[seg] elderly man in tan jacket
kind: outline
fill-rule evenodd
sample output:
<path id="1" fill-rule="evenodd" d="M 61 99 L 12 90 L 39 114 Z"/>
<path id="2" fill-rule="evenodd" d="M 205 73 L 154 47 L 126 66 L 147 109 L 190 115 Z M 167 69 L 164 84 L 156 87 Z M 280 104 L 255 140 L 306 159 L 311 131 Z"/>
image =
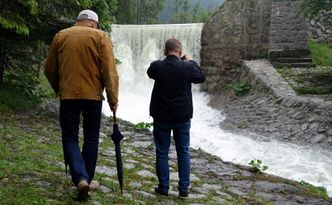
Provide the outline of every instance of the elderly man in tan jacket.
<path id="1" fill-rule="evenodd" d="M 45 63 L 45 74 L 52 87 L 60 99 L 60 124 L 62 132 L 62 141 L 66 168 L 68 164 L 73 183 L 77 186 L 78 194 L 78 199 L 84 199 L 88 197 L 88 193 L 93 183 L 97 184 L 97 182 L 92 180 L 94 177 L 98 152 L 99 134 L 101 119 L 101 113 L 104 87 L 106 90 L 107 98 L 112 111 L 116 111 L 118 103 L 118 74 L 116 68 L 115 60 L 112 48 L 112 43 L 107 33 L 97 29 L 98 23 L 98 15 L 94 12 L 90 10 L 84 10 L 79 13 L 75 26 L 62 30 L 56 34 L 50 47 L 47 59 Z M 81 112 L 83 117 L 83 125 L 84 141 L 81 153 L 78 141 L 79 124 Z"/>

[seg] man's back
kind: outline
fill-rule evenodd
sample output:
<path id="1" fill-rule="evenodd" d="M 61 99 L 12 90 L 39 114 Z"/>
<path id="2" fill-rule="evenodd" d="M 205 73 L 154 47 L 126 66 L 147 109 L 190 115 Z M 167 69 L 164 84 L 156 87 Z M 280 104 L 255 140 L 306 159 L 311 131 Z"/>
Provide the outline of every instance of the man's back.
<path id="1" fill-rule="evenodd" d="M 112 44 L 106 33 L 100 30 L 89 27 L 84 24 L 84 22 L 79 22 L 74 26 L 63 30 L 57 33 L 53 41 L 48 60 L 45 65 L 47 75 L 50 71 L 51 80 L 52 82 L 52 75 L 58 74 L 58 83 L 57 87 L 60 99 L 78 99 L 103 100 L 103 89 L 108 83 L 103 81 L 110 78 L 110 77 L 116 79 L 118 75 L 115 69 L 115 62 L 112 50 Z M 113 97 L 108 96 L 112 102 L 116 102 L 118 100 Z M 107 82 L 111 82 L 115 80 L 110 80 Z M 113 71 L 112 75 L 108 74 Z M 116 92 L 113 96 L 117 96 Z M 106 78 L 105 76 L 111 76 Z"/>
<path id="2" fill-rule="evenodd" d="M 198 65 L 194 61 L 186 62 L 181 60 L 176 56 L 170 55 L 165 60 L 153 62 L 147 72 L 150 78 L 154 79 L 155 83 L 151 98 L 150 111 L 151 116 L 156 120 L 162 122 L 183 122 L 192 118 L 193 110 L 192 102 L 191 83 L 200 83 L 204 82 L 205 78 Z"/>

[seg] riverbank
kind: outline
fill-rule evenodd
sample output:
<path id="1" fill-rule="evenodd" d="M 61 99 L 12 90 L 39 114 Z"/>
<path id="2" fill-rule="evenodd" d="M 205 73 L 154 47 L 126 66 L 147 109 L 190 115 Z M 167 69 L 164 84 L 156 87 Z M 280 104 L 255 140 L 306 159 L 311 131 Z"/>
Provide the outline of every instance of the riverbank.
<path id="1" fill-rule="evenodd" d="M 249 82 L 251 86 L 251 90 L 248 94 L 241 96 L 237 96 L 230 90 L 225 89 L 215 94 L 210 103 L 211 106 L 221 111 L 225 114 L 226 118 L 221 124 L 221 128 L 234 131 L 236 130 L 240 132 L 244 130 L 275 139 L 305 145 L 311 145 L 325 148 L 331 150 L 332 148 L 332 95 L 305 95 L 299 96 L 266 60 L 254 60 L 252 61 L 244 61 L 242 65 L 243 73 L 241 78 L 243 82 Z"/>
<path id="2" fill-rule="evenodd" d="M 306 184 L 264 174 L 255 174 L 249 171 L 248 167 L 241 166 L 223 161 L 219 158 L 206 153 L 201 150 L 191 150 L 192 162 L 192 181 L 189 198 L 184 200 L 178 198 L 177 185 L 176 156 L 174 147 L 171 148 L 170 156 L 171 174 L 171 189 L 169 198 L 160 197 L 155 195 L 153 189 L 157 182 L 154 167 L 154 147 L 151 132 L 147 130 L 136 129 L 131 123 L 124 121 L 119 122 L 120 129 L 125 137 L 122 143 L 124 171 L 124 196 L 120 195 L 116 174 L 114 155 L 114 147 L 109 137 L 112 132 L 109 119 L 103 117 L 102 125 L 99 157 L 96 178 L 101 183 L 101 187 L 97 192 L 93 192 L 91 200 L 82 204 L 216 204 L 331 204 L 332 202 L 323 190 Z M 75 189 L 70 182 L 69 175 L 65 176 L 57 111 L 58 104 L 55 100 L 42 104 L 38 109 L 22 113 L 0 113 L 0 138 L 1 142 L 0 165 L 0 204 L 77 204 L 72 199 Z"/>

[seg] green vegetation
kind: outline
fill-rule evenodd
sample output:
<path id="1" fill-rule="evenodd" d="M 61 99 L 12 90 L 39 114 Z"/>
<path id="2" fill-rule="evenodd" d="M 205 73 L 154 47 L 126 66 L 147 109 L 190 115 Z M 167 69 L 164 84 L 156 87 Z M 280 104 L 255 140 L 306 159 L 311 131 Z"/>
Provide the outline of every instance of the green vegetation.
<path id="1" fill-rule="evenodd" d="M 150 129 L 153 125 L 153 123 L 141 122 L 134 125 L 134 127 L 135 129 L 140 130 Z"/>
<path id="2" fill-rule="evenodd" d="M 4 85 L 0 87 L 0 113 L 7 112 L 26 111 L 34 107 L 41 102 L 43 98 L 54 98 L 55 95 L 46 79 L 43 75 L 38 78 L 32 74 L 28 77 L 24 75 L 24 79 L 20 79 L 21 76 L 12 75 L 12 76 L 7 77 L 8 82 Z"/>
<path id="3" fill-rule="evenodd" d="M 304 0 L 302 5 L 302 9 L 304 13 L 308 18 L 312 19 L 319 16 L 321 13 L 322 12 L 331 11 L 332 7 L 332 1 L 328 0 Z M 328 25 L 332 25 L 332 20 L 330 19 L 325 19 L 327 20 L 323 22 Z"/>
<path id="4" fill-rule="evenodd" d="M 268 168 L 268 166 L 264 165 L 261 160 L 257 159 L 258 160 L 251 160 L 249 163 L 249 170 L 254 173 L 262 173 L 262 172 L 267 170 Z"/>
<path id="5" fill-rule="evenodd" d="M 316 196 L 324 198 L 328 198 L 328 196 L 327 191 L 325 187 L 317 187 L 307 182 L 302 180 L 302 181 L 299 182 L 300 185 L 308 195 Z"/>
<path id="6" fill-rule="evenodd" d="M 304 68 L 299 68 L 285 67 L 277 68 L 277 70 L 289 83 L 292 88 L 299 94 L 332 94 L 332 45 L 314 42 L 310 42 L 309 46 L 312 56 L 313 62 L 318 66 L 314 67 Z"/>
<path id="7" fill-rule="evenodd" d="M 117 0 L 100 0 L 96 1 L 84 0 L 69 1 L 61 0 L 29 0 L 25 1 L 15 0 L 10 1 L 0 1 L 1 12 L 0 15 L 0 111 L 14 111 L 25 110 L 35 105 L 40 102 L 42 97 L 53 95 L 50 90 L 42 72 L 43 65 L 43 61 L 46 57 L 47 52 L 47 48 L 55 33 L 64 28 L 71 26 L 74 22 L 79 11 L 83 9 L 90 8 L 96 11 L 99 15 L 101 20 L 100 24 L 103 29 L 110 30 L 110 22 L 115 20 L 113 14 L 116 7 Z"/>
<path id="8" fill-rule="evenodd" d="M 166 1 L 167 0 L 161 0 L 157 1 L 153 0 L 119 0 L 118 3 L 118 8 L 116 12 L 116 15 L 117 23 L 122 24 L 154 24 L 158 23 L 158 15 L 160 11 L 164 9 Z"/>
<path id="9" fill-rule="evenodd" d="M 309 47 L 312 55 L 313 61 L 313 62 L 319 66 L 327 66 L 332 67 L 332 44 L 328 44 L 313 42 L 309 42 Z"/>
<path id="10" fill-rule="evenodd" d="M 250 91 L 251 87 L 250 83 L 248 82 L 243 82 L 233 85 L 234 92 L 236 96 L 242 96 L 246 94 Z"/>
<path id="11" fill-rule="evenodd" d="M 195 23 L 204 22 L 208 19 L 210 15 L 210 11 L 206 10 L 202 10 L 200 7 L 201 3 L 201 1 L 197 1 L 197 2 L 191 9 L 191 6 L 189 2 L 189 0 L 173 0 L 174 2 L 175 11 L 171 19 L 171 23 Z"/>
<path id="12" fill-rule="evenodd" d="M 49 113 L 43 113 L 35 115 L 28 114 L 14 114 L 6 113 L 0 116 L 0 121 L 5 123 L 1 124 L 0 129 L 0 173 L 0 204 L 76 204 L 73 198 L 75 197 L 75 188 L 71 183 L 69 175 L 65 174 L 64 169 L 60 130 L 58 126 L 58 120 L 56 116 Z M 117 174 L 97 172 L 95 178 L 100 182 L 103 188 L 91 193 L 91 200 L 79 204 L 144 204 L 151 205 L 170 201 L 177 205 L 194 203 L 209 204 L 217 204 L 214 199 L 216 192 L 210 191 L 204 198 L 183 200 L 176 196 L 172 195 L 166 198 L 160 196 L 156 197 L 146 197 L 138 192 L 144 192 L 153 194 L 153 189 L 157 182 L 156 177 L 144 177 L 137 174 L 139 171 L 143 170 L 155 173 L 153 162 L 155 161 L 154 150 L 150 151 L 132 146 L 130 139 L 122 142 L 123 161 L 125 165 L 132 164 L 126 161 L 136 162 L 132 168 L 127 168 L 124 165 L 124 185 L 125 195 L 120 195 Z M 108 154 L 114 152 L 114 145 L 110 138 L 103 138 L 100 144 L 100 150 L 98 158 L 98 167 L 105 167 L 111 169 L 116 167 L 114 157 Z M 199 187 L 204 183 L 215 184 L 215 179 L 207 177 L 201 176 L 201 181 L 192 181 L 192 187 Z M 235 199 L 226 204 L 245 204 L 244 199 Z M 171 165 L 175 171 L 176 163 Z M 140 184 L 138 187 L 134 184 Z"/>

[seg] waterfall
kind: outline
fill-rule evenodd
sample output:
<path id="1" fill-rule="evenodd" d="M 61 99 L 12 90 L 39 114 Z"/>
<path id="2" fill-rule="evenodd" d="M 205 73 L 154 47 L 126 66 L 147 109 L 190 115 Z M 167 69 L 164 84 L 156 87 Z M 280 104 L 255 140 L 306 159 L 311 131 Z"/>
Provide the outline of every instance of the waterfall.
<path id="1" fill-rule="evenodd" d="M 309 146 L 300 146 L 290 143 L 283 143 L 264 136 L 257 136 L 253 134 L 247 134 L 244 136 L 234 134 L 220 129 L 219 124 L 223 121 L 224 117 L 221 111 L 215 110 L 207 105 L 210 99 L 208 94 L 202 93 L 194 86 L 193 99 L 194 97 L 194 116 L 192 120 L 191 137 L 191 146 L 194 148 L 201 148 L 210 153 L 220 157 L 225 161 L 229 161 L 245 165 L 252 159 L 261 159 L 269 168 L 267 172 L 273 174 L 300 181 L 303 180 L 313 184 L 326 187 L 330 195 L 332 195 L 332 155 L 331 151 Z M 147 77 L 146 71 L 152 61 L 164 58 L 163 53 L 164 44 L 167 39 L 175 37 L 181 41 L 183 45 L 184 54 L 189 54 L 198 62 L 200 61 L 201 35 L 203 24 L 183 24 L 181 25 L 113 25 L 111 35 L 114 47 L 115 55 L 122 63 L 118 66 L 118 70 L 120 77 L 120 86 L 118 116 L 123 119 L 136 123 L 141 122 L 152 122 L 152 118 L 149 117 L 149 104 L 153 81 Z M 105 102 L 103 108 L 104 114 L 109 115 L 111 113 L 107 103 Z"/>

